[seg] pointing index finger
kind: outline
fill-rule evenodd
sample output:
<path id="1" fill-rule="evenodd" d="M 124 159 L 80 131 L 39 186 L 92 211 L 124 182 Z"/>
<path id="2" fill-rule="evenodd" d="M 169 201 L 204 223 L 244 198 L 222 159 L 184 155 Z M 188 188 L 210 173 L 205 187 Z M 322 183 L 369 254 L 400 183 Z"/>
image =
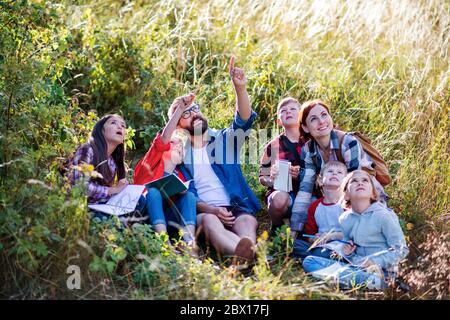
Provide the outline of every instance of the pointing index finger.
<path id="1" fill-rule="evenodd" d="M 235 58 L 233 54 L 230 59 L 229 67 L 229 71 L 231 75 L 232 73 L 234 68 Z"/>

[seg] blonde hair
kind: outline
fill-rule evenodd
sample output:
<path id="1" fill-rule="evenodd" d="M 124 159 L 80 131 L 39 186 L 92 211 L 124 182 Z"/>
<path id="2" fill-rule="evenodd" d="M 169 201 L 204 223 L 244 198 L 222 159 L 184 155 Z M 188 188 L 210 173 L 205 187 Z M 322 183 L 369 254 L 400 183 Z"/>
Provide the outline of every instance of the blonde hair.
<path id="1" fill-rule="evenodd" d="M 322 179 L 325 171 L 331 167 L 336 167 L 341 168 L 344 170 L 345 176 L 347 173 L 347 166 L 343 163 L 339 161 L 329 161 L 329 162 L 325 164 L 322 168 L 320 172 L 317 176 L 316 180 L 316 184 L 321 190 L 320 182 Z"/>
<path id="2" fill-rule="evenodd" d="M 372 187 L 372 194 L 370 200 L 371 204 L 375 202 L 379 201 L 380 197 L 378 192 L 373 181 L 374 177 L 372 176 L 367 172 L 363 170 L 356 170 L 351 172 L 345 177 L 345 178 L 342 185 L 342 190 L 343 196 L 341 202 L 341 204 L 345 207 L 350 207 L 351 205 L 351 199 L 347 200 L 345 199 L 345 195 L 348 189 L 348 186 L 351 180 L 356 173 L 362 173 L 368 176 L 369 180 Z"/>
<path id="3" fill-rule="evenodd" d="M 172 135 L 171 140 L 180 140 L 184 146 L 186 144 L 187 140 L 189 137 L 186 132 L 186 130 L 177 128 Z"/>
<path id="4" fill-rule="evenodd" d="M 345 170 L 345 174 L 347 174 L 347 166 L 343 163 L 339 161 L 329 161 L 329 162 L 325 164 L 322 168 L 320 172 L 320 176 L 323 176 L 324 172 L 331 167 L 339 167 Z"/>

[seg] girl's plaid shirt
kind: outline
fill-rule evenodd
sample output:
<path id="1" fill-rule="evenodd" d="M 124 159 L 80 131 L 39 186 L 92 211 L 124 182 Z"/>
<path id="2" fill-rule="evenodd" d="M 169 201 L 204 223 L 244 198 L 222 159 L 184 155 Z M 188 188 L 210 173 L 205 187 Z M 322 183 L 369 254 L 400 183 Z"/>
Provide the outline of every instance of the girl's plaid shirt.
<path id="1" fill-rule="evenodd" d="M 87 190 L 88 202 L 89 204 L 107 201 L 111 197 L 108 194 L 108 185 L 104 182 L 100 182 L 100 179 L 95 179 L 91 178 L 87 183 Z M 93 164 L 94 152 L 92 147 L 90 143 L 86 143 L 78 148 L 71 162 L 72 165 L 77 166 L 83 164 Z M 80 170 L 74 169 L 70 177 L 72 184 L 75 184 L 77 180 L 83 177 L 84 174 Z M 116 176 L 116 172 L 117 168 L 115 163 L 112 157 L 108 157 L 108 165 L 111 172 L 114 177 Z"/>

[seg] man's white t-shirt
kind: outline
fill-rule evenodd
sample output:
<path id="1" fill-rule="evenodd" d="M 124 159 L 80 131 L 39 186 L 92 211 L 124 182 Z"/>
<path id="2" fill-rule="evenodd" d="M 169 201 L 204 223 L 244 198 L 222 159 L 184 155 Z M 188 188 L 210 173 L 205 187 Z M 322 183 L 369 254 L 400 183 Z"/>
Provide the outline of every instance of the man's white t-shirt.
<path id="1" fill-rule="evenodd" d="M 230 199 L 229 195 L 213 170 L 207 154 L 206 146 L 202 148 L 192 148 L 193 156 L 194 178 L 194 182 L 199 198 L 203 201 L 212 206 L 230 206 Z"/>

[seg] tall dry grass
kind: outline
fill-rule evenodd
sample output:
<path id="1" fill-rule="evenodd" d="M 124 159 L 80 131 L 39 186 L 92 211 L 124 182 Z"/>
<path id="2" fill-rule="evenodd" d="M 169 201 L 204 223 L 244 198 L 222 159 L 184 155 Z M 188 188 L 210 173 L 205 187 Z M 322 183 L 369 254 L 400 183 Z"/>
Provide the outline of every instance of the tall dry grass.
<path id="1" fill-rule="evenodd" d="M 61 68 L 55 75 L 49 72 L 45 80 L 52 83 L 58 99 L 72 99 L 73 106 L 85 111 L 94 109 L 100 114 L 111 110 L 122 112 L 130 126 L 136 130 L 136 150 L 131 151 L 127 160 L 131 167 L 147 149 L 155 133 L 166 122 L 165 111 L 175 96 L 194 90 L 212 127 L 228 126 L 234 112 L 234 96 L 227 74 L 227 62 L 231 54 L 237 55 L 237 65 L 246 69 L 249 80 L 248 87 L 254 108 L 259 116 L 254 128 L 275 129 L 276 103 L 285 96 L 292 95 L 303 101 L 314 97 L 329 101 L 335 122 L 349 130 L 359 130 L 368 134 L 388 162 L 394 179 L 387 191 L 391 197 L 391 205 L 399 215 L 412 252 L 410 264 L 420 275 L 423 284 L 429 263 L 429 246 L 420 246 L 431 229 L 441 235 L 448 230 L 450 182 L 449 157 L 449 63 L 450 5 L 448 1 L 378 0 L 369 1 L 319 0 L 232 1 L 218 0 L 89 1 L 91 0 L 46 2 L 47 8 L 53 8 L 62 23 L 35 37 L 40 59 Z M 49 249 L 52 260 L 34 253 L 35 239 L 28 239 L 30 230 L 48 234 L 32 224 L 44 223 L 51 231 L 59 221 L 37 220 L 38 212 L 52 212 L 56 217 L 63 213 L 54 209 L 64 202 L 54 191 L 51 195 L 53 206 L 41 200 L 32 211 L 12 206 L 22 197 L 31 204 L 38 196 L 3 194 L 0 208 L 16 219 L 27 216 L 25 226 L 6 230 L 2 235 L 3 246 L 10 254 L 1 256 L 1 265 L 5 267 L 4 278 L 14 279 L 2 293 L 11 297 L 52 297 L 65 296 L 79 298 L 158 298 L 257 299 L 349 298 L 349 293 L 337 292 L 305 277 L 298 264 L 285 257 L 284 249 L 269 246 L 265 240 L 261 241 L 262 255 L 275 248 L 282 253 L 270 264 L 262 258 L 249 277 L 238 276 L 222 265 L 206 261 L 199 265 L 187 258 L 159 256 L 156 252 L 158 241 L 140 234 L 117 241 L 107 240 L 112 229 L 103 230 L 101 236 L 90 235 L 84 240 L 96 250 L 97 259 L 79 248 L 75 238 L 66 246 L 81 254 L 80 265 L 88 267 L 93 258 L 99 271 L 112 259 L 118 259 L 113 273 L 86 270 L 86 286 L 81 294 L 64 291 L 64 260 L 69 253 L 62 252 L 57 242 Z M 49 166 L 33 164 L 41 169 L 39 178 L 56 188 L 55 156 L 48 155 Z M 44 138 L 32 132 L 32 138 L 26 137 L 24 144 L 43 159 L 57 143 L 42 149 L 27 141 L 40 141 Z M 256 164 L 246 164 L 243 169 L 252 188 L 259 194 L 264 191 L 255 177 Z M 10 248 L 19 248 L 25 257 L 29 256 L 35 266 L 44 266 L 38 271 L 29 271 Z M 84 235 L 87 220 L 67 219 L 70 228 Z M 70 118 L 64 118 L 68 131 L 74 134 L 87 132 L 89 125 L 70 125 Z M 136 258 L 137 253 L 149 255 L 151 260 L 160 259 L 161 269 Z M 38 96 L 20 102 L 21 106 L 34 106 Z M 41 82 L 28 85 L 25 78 L 23 88 L 46 88 Z M 38 112 L 55 109 L 50 98 Z M 51 40 L 65 38 L 65 47 L 53 46 Z M 128 258 L 121 260 L 117 257 L 117 247 L 122 248 Z M 17 132 L 26 132 L 25 120 L 14 114 L 23 128 Z M 21 180 L 34 178 L 31 172 L 23 170 Z M 50 56 L 56 47 L 63 53 L 59 57 Z M 33 61 L 28 64 L 33 71 L 41 61 Z M 444 249 L 448 240 L 437 236 Z M 264 141 L 258 141 L 258 152 L 262 151 Z M 111 257 L 105 255 L 104 248 L 111 248 Z M 81 218 L 83 209 L 73 209 Z M 10 176 L 5 191 L 14 181 Z M 40 249 L 47 242 L 39 238 Z M 1 102 L 8 96 L 0 92 Z M 444 258 L 449 252 L 440 249 Z M 444 279 L 437 271 L 435 278 Z"/>

